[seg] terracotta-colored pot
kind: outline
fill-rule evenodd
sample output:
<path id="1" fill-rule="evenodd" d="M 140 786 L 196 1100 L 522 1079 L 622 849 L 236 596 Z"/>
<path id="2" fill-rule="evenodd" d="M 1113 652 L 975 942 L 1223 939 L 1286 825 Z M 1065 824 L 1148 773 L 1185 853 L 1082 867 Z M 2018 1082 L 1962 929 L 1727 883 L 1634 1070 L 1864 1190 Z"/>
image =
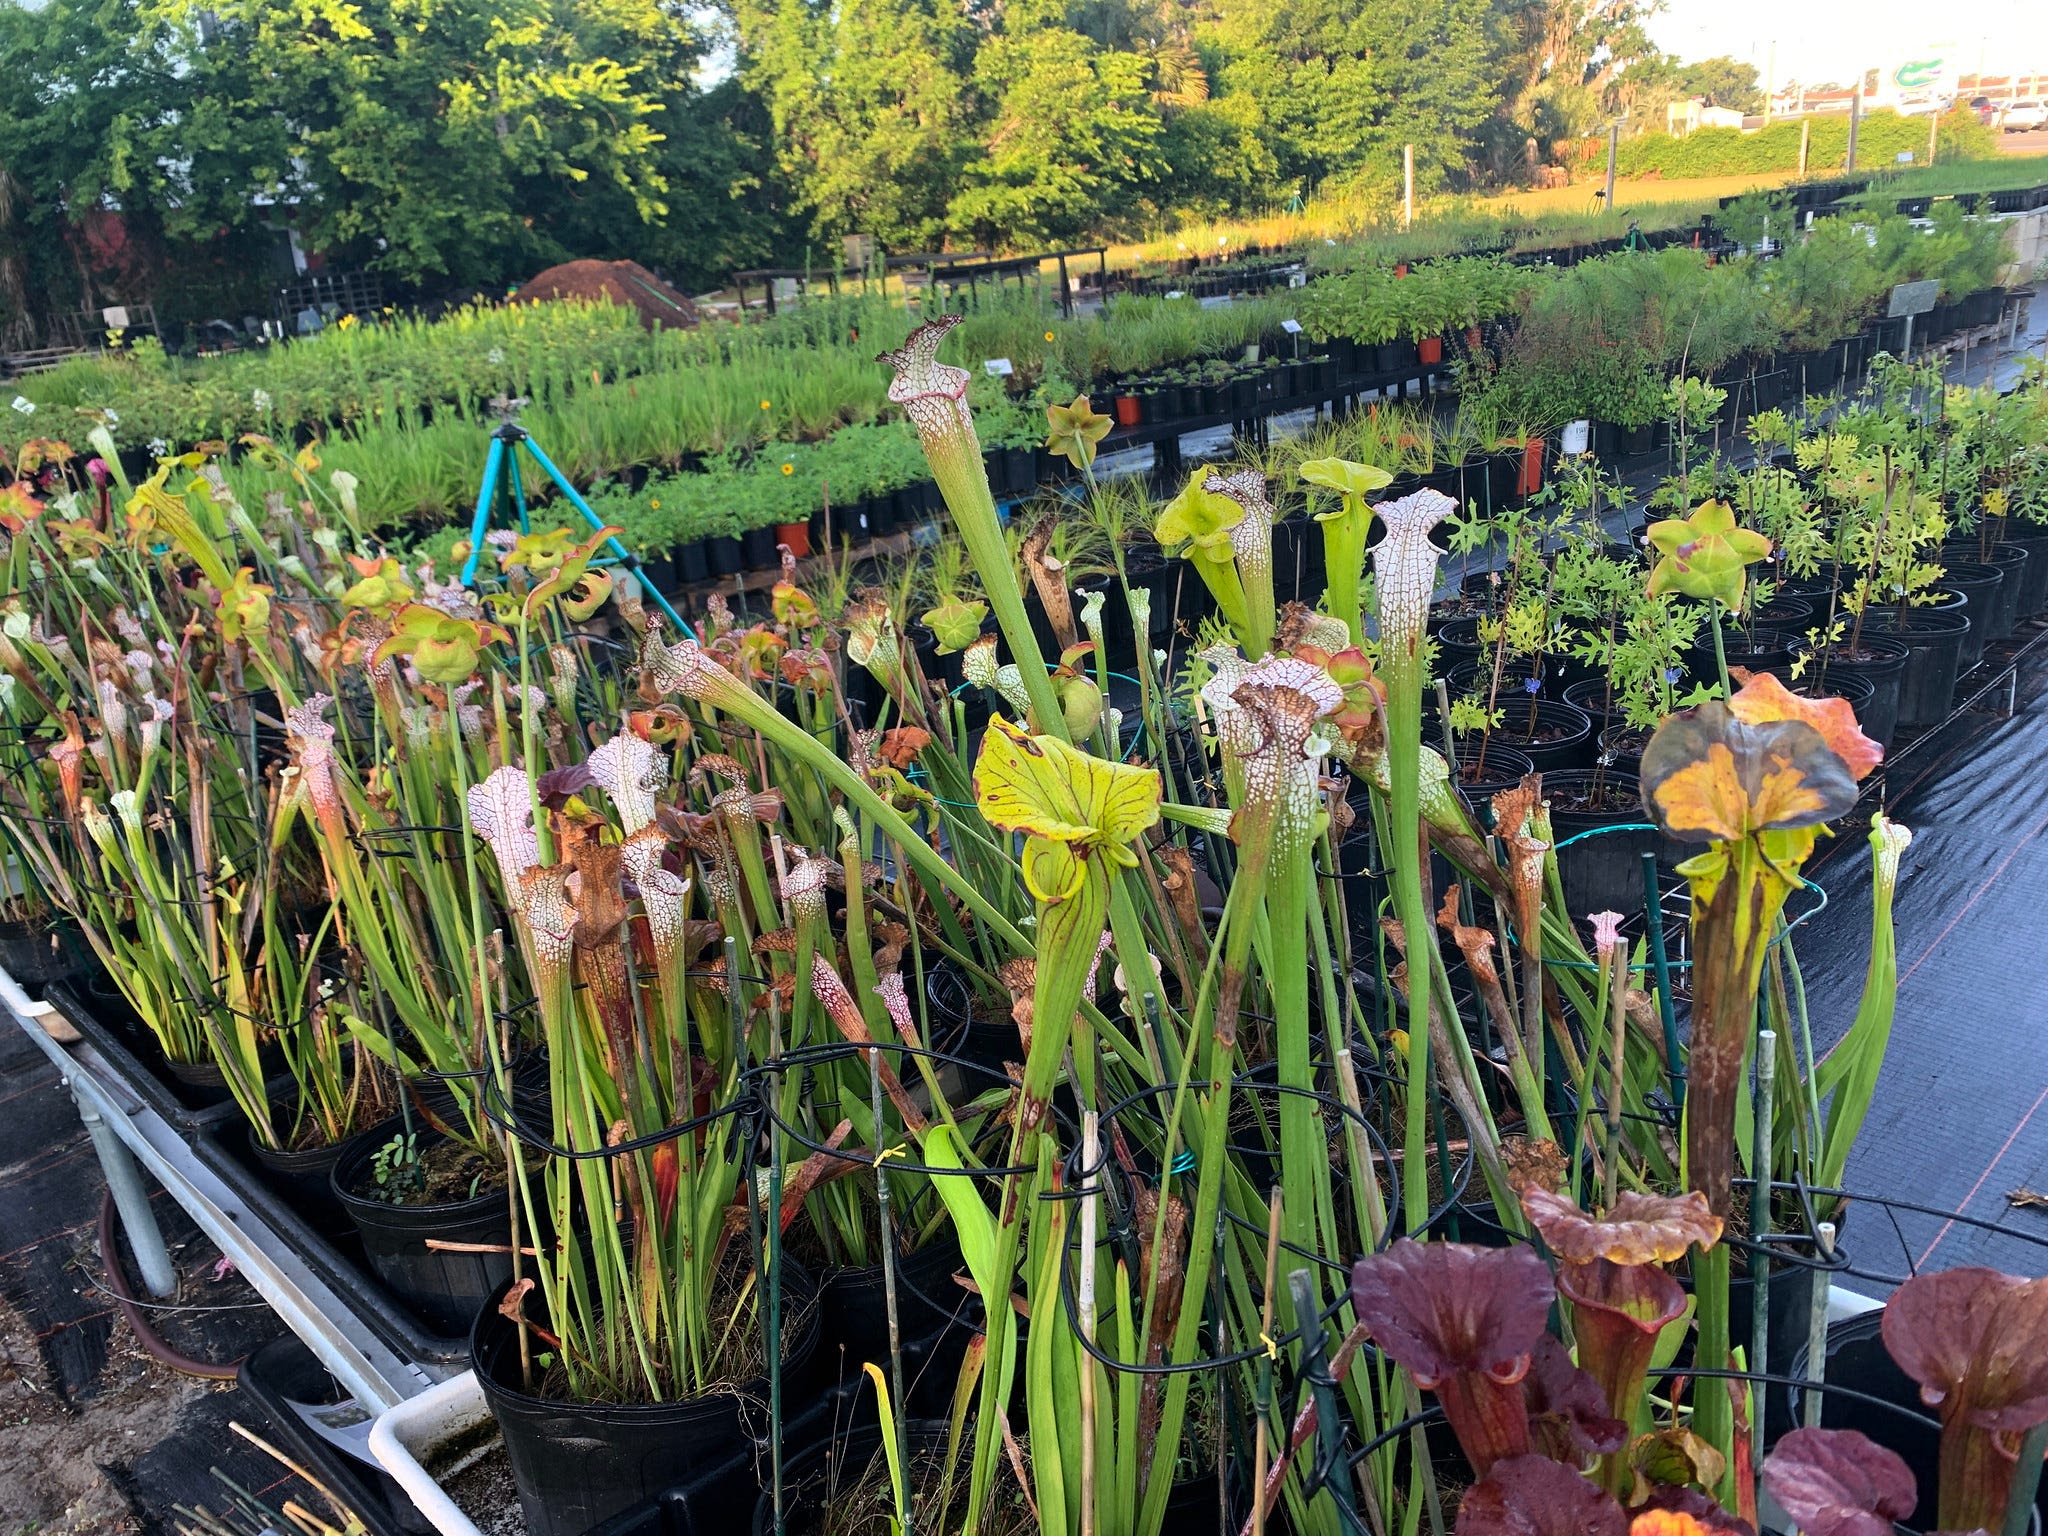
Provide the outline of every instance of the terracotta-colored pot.
<path id="1" fill-rule="evenodd" d="M 798 559 L 807 558 L 811 552 L 810 528 L 808 522 L 798 522 L 775 525 L 778 544 L 787 546 L 792 556 Z"/>
<path id="2" fill-rule="evenodd" d="M 1441 363 L 1443 350 L 1442 338 L 1438 336 L 1431 336 L 1418 340 L 1418 359 L 1422 365 L 1436 365 Z"/>

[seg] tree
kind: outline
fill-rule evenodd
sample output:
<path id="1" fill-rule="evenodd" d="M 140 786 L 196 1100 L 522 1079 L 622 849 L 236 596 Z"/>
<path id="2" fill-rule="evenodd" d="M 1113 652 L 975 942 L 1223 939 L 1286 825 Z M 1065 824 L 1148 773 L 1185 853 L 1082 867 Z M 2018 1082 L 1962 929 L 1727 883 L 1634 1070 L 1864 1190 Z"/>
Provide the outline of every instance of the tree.
<path id="1" fill-rule="evenodd" d="M 1148 194 L 1168 171 L 1160 146 L 1163 124 L 1151 87 L 1151 64 L 1136 53 L 1100 51 L 1087 36 L 1062 29 L 1048 29 L 1021 36 L 1000 35 L 983 44 L 976 61 L 976 86 L 996 108 L 982 135 L 981 152 L 963 168 L 962 187 L 950 206 L 953 221 L 986 244 L 1058 244 L 1080 238 Z"/>
<path id="2" fill-rule="evenodd" d="M 740 0 L 737 12 L 741 77 L 766 102 L 775 137 L 775 157 L 793 203 L 821 237 L 867 231 L 898 250 L 931 247 L 942 239 L 956 169 L 963 156 L 967 85 L 962 66 L 973 57 L 968 25 L 950 9 L 925 0 L 846 0 L 842 5 L 795 0 Z"/>

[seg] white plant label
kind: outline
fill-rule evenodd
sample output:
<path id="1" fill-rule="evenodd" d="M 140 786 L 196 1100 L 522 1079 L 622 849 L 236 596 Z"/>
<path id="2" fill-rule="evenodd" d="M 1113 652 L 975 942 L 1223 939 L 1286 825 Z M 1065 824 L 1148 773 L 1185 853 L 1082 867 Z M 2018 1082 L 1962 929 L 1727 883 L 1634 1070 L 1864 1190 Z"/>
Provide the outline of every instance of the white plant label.
<path id="1" fill-rule="evenodd" d="M 984 360 L 984 369 L 989 376 L 1006 377 L 1012 376 L 1014 372 L 1012 361 L 1007 358 L 993 358 Z"/>

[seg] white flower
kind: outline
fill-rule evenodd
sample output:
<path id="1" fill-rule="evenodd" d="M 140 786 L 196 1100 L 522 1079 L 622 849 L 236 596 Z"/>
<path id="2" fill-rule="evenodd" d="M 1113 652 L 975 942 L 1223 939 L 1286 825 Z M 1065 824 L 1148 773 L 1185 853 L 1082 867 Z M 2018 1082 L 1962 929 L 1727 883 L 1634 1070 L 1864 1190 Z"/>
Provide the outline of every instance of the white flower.
<path id="1" fill-rule="evenodd" d="M 159 435 L 148 439 L 147 448 L 153 458 L 160 460 L 170 455 L 170 445 L 168 441 Z"/>
<path id="2" fill-rule="evenodd" d="M 273 402 L 271 395 L 265 390 L 259 387 L 252 390 L 251 399 L 252 403 L 257 410 L 266 412 L 271 409 Z"/>
<path id="3" fill-rule="evenodd" d="M 111 409 L 105 409 L 102 413 L 105 425 L 112 427 L 119 424 L 120 419 L 118 413 Z"/>
<path id="4" fill-rule="evenodd" d="M 487 361 L 494 367 L 503 365 L 506 360 L 506 354 L 502 348 L 494 346 L 486 353 Z"/>

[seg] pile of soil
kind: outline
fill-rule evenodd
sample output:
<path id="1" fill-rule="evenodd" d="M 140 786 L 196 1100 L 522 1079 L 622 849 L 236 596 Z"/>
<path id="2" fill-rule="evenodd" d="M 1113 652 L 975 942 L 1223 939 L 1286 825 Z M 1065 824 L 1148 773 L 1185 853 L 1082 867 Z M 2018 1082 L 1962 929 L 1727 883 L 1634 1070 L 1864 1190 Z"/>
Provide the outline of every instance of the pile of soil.
<path id="1" fill-rule="evenodd" d="M 523 300 L 577 300 L 595 302 L 602 298 L 637 311 L 647 329 L 690 327 L 699 323 L 697 308 L 689 298 L 635 262 L 580 259 L 545 269 L 519 288 L 517 297 Z"/>

